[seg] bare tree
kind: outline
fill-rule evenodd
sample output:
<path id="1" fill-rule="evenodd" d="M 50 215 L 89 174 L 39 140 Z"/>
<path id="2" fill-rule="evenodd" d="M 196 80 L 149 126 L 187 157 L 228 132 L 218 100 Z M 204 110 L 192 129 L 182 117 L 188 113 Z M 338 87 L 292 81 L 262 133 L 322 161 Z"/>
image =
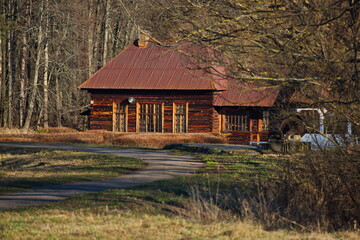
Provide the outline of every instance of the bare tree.
<path id="1" fill-rule="evenodd" d="M 39 23 L 37 37 L 37 44 L 38 44 L 36 56 L 36 60 L 34 68 L 34 74 L 29 101 L 28 104 L 25 121 L 23 127 L 26 130 L 30 128 L 31 120 L 33 114 L 35 103 L 35 98 L 37 93 L 39 76 L 40 66 L 40 62 L 42 53 L 43 37 L 43 25 L 42 27 L 43 21 L 44 1 L 42 0 L 40 4 L 39 17 Z"/>
<path id="2" fill-rule="evenodd" d="M 77 86 L 92 74 L 134 39 L 128 35 L 133 35 L 136 27 L 123 12 L 117 1 L 83 0 L 66 1 L 54 0 L 10 0 L 1 2 L 0 9 L 0 127 L 20 127 L 27 129 L 42 125 L 46 128 L 52 126 L 65 126 L 78 128 L 82 121 L 77 116 L 88 103 L 88 96 L 77 90 Z M 125 5 L 133 5 L 131 1 Z"/>
<path id="3" fill-rule="evenodd" d="M 44 35 L 45 39 L 44 44 L 44 65 L 43 86 L 43 119 L 44 125 L 43 123 L 44 128 L 48 128 L 49 126 L 49 74 L 49 45 L 48 41 L 49 23 L 49 15 L 48 13 L 49 9 L 49 5 L 48 0 L 45 0 L 45 24 L 44 28 L 45 30 Z"/>
<path id="4" fill-rule="evenodd" d="M 19 106 L 19 127 L 22 127 L 23 125 L 25 109 L 25 99 L 26 97 L 25 92 L 25 88 L 27 81 L 27 70 L 28 40 L 28 36 L 27 29 L 29 28 L 31 7 L 30 3 L 27 1 L 25 1 L 25 9 L 23 18 L 24 24 L 24 28 L 25 28 L 22 33 L 22 41 L 21 58 L 20 77 L 19 75 L 20 85 L 19 93 L 20 91 Z"/>
<path id="5" fill-rule="evenodd" d="M 104 34 L 103 47 L 102 64 L 103 65 L 104 65 L 108 62 L 107 61 L 109 38 L 109 34 L 110 28 L 109 24 L 111 0 L 106 0 L 106 5 L 104 11 L 105 11 L 104 18 Z"/>
<path id="6" fill-rule="evenodd" d="M 360 1 L 350 0 L 321 0 L 307 1 L 303 0 L 253 1 L 242 0 L 206 1 L 187 0 L 173 1 L 158 0 L 160 1 L 144 1 L 139 10 L 132 12 L 137 18 L 139 24 L 145 29 L 149 30 L 159 43 L 169 47 L 169 42 L 178 42 L 185 41 L 213 48 L 222 52 L 230 61 L 225 62 L 220 59 L 201 59 L 205 61 L 215 62 L 228 65 L 229 73 L 228 78 L 237 81 L 247 81 L 260 83 L 267 87 L 285 86 L 295 90 L 318 106 L 324 107 L 349 120 L 358 126 L 360 122 L 359 105 L 360 98 L 359 77 L 359 53 L 360 40 L 359 27 Z"/>

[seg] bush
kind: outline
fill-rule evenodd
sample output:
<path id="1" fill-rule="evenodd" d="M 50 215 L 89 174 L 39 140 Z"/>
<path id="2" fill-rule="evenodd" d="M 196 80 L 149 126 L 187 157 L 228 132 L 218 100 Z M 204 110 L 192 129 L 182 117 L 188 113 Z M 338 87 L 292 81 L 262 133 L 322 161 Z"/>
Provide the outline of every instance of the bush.
<path id="1" fill-rule="evenodd" d="M 360 181 L 359 177 L 360 169 L 360 155 L 358 152 L 346 154 L 337 150 L 330 150 L 332 151 L 311 152 L 303 156 L 297 157 L 284 162 L 281 167 L 283 174 L 280 178 L 280 181 L 265 192 L 273 190 L 274 199 L 279 204 L 279 215 L 303 225 L 313 228 L 317 227 L 328 230 L 349 229 L 357 225 L 360 221 Z"/>

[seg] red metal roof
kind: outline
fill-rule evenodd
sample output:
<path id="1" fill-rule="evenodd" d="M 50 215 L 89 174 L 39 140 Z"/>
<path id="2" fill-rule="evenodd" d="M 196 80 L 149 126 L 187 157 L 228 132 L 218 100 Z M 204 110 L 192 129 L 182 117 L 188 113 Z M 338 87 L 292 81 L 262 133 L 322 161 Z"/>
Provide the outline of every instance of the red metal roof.
<path id="1" fill-rule="evenodd" d="M 298 103 L 313 104 L 319 101 L 323 101 L 323 99 L 327 99 L 329 101 L 336 101 L 334 98 L 334 96 L 331 96 L 331 93 L 320 86 L 314 86 L 312 90 L 312 91 L 316 91 L 317 95 L 312 96 L 314 97 L 313 99 L 309 97 L 305 96 L 310 93 L 312 92 L 309 92 L 306 94 L 307 89 L 304 90 L 302 90 L 306 92 L 303 92 L 300 90 L 295 91 L 290 98 L 290 102 L 294 103 Z"/>
<path id="2" fill-rule="evenodd" d="M 201 68 L 194 58 L 185 55 L 173 49 L 151 44 L 144 48 L 136 46 L 132 44 L 109 62 L 86 81 L 79 86 L 79 89 L 143 89 L 166 90 L 225 90 L 227 86 L 227 81 L 222 75 L 225 71 L 225 67 L 219 67 L 211 69 Z M 194 50 L 198 54 L 207 54 L 208 50 L 198 48 Z"/>
<path id="3" fill-rule="evenodd" d="M 214 106 L 247 106 L 252 107 L 256 106 L 261 107 L 272 107 L 278 96 L 280 91 L 279 88 L 269 87 L 256 84 L 251 84 L 239 81 L 230 81 L 229 84 L 229 90 L 223 92 L 216 98 L 214 102 Z"/>

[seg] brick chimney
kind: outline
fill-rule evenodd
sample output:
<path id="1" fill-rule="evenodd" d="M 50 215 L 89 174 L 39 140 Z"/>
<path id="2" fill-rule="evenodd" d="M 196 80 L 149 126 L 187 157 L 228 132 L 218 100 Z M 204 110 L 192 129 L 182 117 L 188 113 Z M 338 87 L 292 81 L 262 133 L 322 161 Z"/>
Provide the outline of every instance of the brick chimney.
<path id="1" fill-rule="evenodd" d="M 144 48 L 148 46 L 150 39 L 149 34 L 145 31 L 139 29 L 138 47 L 142 47 Z"/>

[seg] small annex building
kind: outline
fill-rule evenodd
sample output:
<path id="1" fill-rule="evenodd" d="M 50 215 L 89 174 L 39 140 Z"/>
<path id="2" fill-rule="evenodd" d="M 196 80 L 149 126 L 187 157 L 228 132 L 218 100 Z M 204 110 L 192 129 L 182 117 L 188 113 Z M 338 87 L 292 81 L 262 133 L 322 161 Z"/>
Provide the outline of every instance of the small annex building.
<path id="1" fill-rule="evenodd" d="M 262 89 L 250 84 L 242 84 L 227 80 L 224 67 L 213 67 L 200 66 L 195 59 L 183 52 L 191 52 L 198 54 L 214 54 L 205 49 L 195 48 L 189 44 L 180 46 L 181 51 L 149 43 L 144 45 L 137 42 L 129 46 L 78 87 L 79 89 L 88 91 L 91 95 L 90 116 L 90 129 L 104 130 L 120 132 L 157 133 L 220 133 L 228 135 L 229 143 L 248 144 L 252 141 L 266 141 L 268 137 L 269 123 L 269 111 L 273 106 L 279 95 L 279 90 L 273 88 Z"/>

